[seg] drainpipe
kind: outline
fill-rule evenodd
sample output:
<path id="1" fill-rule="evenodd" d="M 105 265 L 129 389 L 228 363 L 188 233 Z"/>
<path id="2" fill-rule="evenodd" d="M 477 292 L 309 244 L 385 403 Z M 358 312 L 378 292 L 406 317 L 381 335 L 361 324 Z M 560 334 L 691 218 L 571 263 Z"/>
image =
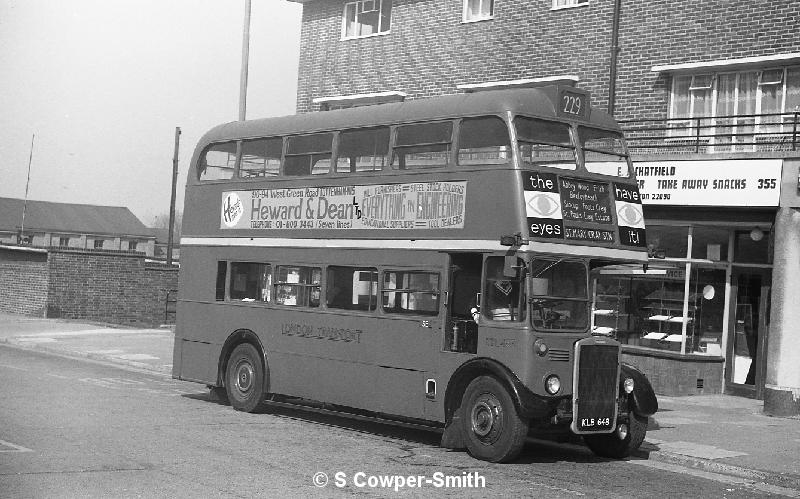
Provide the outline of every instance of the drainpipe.
<path id="1" fill-rule="evenodd" d="M 621 6 L 622 0 L 615 0 L 613 16 L 612 33 L 610 60 L 609 88 L 608 107 L 608 113 L 613 116 L 615 105 L 616 90 L 617 68 L 618 55 L 620 50 L 619 45 L 619 27 L 621 12 Z"/>

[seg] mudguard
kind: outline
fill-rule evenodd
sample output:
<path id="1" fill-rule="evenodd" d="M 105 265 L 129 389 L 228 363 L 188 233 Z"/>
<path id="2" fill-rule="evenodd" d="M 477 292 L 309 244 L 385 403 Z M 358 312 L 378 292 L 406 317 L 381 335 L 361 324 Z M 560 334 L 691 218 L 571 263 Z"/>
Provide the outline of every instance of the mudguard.
<path id="1" fill-rule="evenodd" d="M 643 417 L 647 417 L 656 413 L 658 409 L 658 402 L 652 386 L 644 373 L 635 367 L 631 365 L 623 363 L 621 366 L 621 379 L 628 377 L 633 379 L 634 383 L 634 389 L 630 396 L 632 409 L 635 414 Z"/>

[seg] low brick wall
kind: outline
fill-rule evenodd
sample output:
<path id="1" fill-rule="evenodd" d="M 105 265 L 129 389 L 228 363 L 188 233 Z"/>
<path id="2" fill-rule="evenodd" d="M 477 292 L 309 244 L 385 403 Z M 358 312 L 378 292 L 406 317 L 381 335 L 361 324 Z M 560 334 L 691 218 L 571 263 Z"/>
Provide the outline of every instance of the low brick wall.
<path id="1" fill-rule="evenodd" d="M 636 367 L 646 374 L 656 394 L 668 396 L 678 396 L 722 393 L 723 383 L 723 372 L 724 358 L 715 356 L 685 355 L 670 351 L 623 346 L 622 355 L 622 361 Z"/>
<path id="2" fill-rule="evenodd" d="M 145 261 L 144 255 L 124 252 L 92 251 L 79 251 L 64 249 L 51 249 L 49 253 L 48 266 L 50 280 L 47 295 L 47 317 L 94 320 L 119 324 L 152 326 L 164 323 L 167 293 L 178 288 L 178 268 Z"/>
<path id="3" fill-rule="evenodd" d="M 0 311 L 10 313 L 41 317 L 45 316 L 47 302 L 48 276 L 47 252 L 43 251 L 21 250 L 0 248 Z"/>

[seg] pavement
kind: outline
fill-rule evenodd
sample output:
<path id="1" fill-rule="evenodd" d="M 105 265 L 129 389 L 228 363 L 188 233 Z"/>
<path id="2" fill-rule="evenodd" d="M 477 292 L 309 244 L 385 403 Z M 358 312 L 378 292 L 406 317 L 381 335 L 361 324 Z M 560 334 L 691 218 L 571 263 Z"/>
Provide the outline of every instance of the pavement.
<path id="1" fill-rule="evenodd" d="M 763 414 L 763 401 L 728 395 L 704 395 L 681 397 L 658 396 L 659 412 L 650 418 L 646 441 L 630 461 L 637 464 L 705 476 L 715 479 L 754 486 L 762 491 L 800 498 L 800 417 L 784 418 L 771 417 Z M 0 313 L 0 344 L 57 355 L 80 358 L 170 377 L 174 336 L 172 327 L 141 329 L 106 324 L 39 318 Z"/>

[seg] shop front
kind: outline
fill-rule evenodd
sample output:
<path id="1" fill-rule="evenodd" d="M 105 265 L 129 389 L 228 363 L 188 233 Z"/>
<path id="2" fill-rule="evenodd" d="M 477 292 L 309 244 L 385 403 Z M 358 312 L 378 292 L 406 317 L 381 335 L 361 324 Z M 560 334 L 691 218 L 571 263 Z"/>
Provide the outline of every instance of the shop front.
<path id="1" fill-rule="evenodd" d="M 645 370 L 659 395 L 677 395 L 728 393 L 763 399 L 767 369 L 773 273 L 782 271 L 774 266 L 776 215 L 779 211 L 783 160 L 732 160 L 727 161 L 680 161 L 637 164 L 647 223 L 647 235 L 650 257 L 648 265 L 602 267 L 593 275 L 594 295 L 593 326 L 597 332 L 609 334 L 623 343 L 623 360 Z"/>

